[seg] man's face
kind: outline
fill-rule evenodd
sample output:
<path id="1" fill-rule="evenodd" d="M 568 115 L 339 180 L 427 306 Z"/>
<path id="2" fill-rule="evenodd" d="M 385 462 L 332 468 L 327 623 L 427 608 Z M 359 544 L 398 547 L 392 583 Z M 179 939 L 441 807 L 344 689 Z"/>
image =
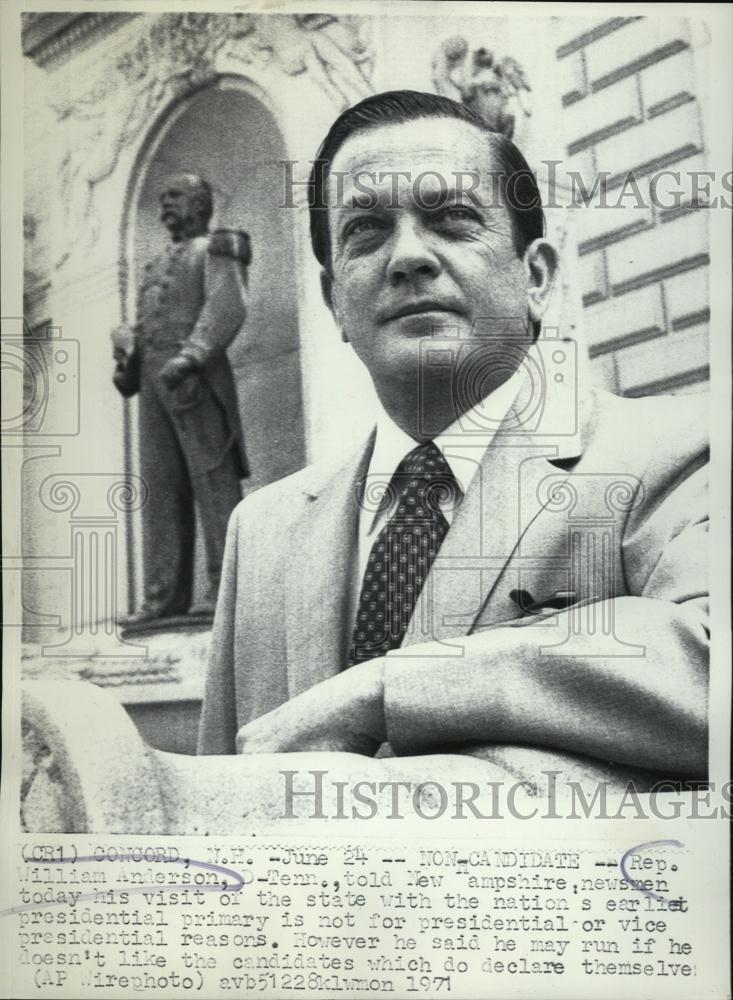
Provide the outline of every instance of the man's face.
<path id="1" fill-rule="evenodd" d="M 332 274 L 323 276 L 324 293 L 343 335 L 369 370 L 378 391 L 382 383 L 412 382 L 424 374 L 430 338 L 458 338 L 470 347 L 481 345 L 484 394 L 502 383 L 521 360 L 533 337 L 528 320 L 528 297 L 533 278 L 517 248 L 511 219 L 496 186 L 496 174 L 485 134 L 468 123 L 440 117 L 375 128 L 350 137 L 336 154 L 330 171 L 328 195 Z"/>
<path id="2" fill-rule="evenodd" d="M 164 183 L 159 197 L 161 209 L 160 218 L 172 235 L 176 236 L 198 220 L 199 215 L 198 196 L 200 192 L 198 185 L 185 175 L 169 177 Z"/>

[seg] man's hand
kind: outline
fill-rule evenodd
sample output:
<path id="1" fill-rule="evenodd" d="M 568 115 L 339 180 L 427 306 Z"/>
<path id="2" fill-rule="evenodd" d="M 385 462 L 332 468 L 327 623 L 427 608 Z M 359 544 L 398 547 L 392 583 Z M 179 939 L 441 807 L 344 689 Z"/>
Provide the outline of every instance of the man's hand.
<path id="1" fill-rule="evenodd" d="M 189 375 L 196 373 L 199 369 L 195 362 L 190 358 L 184 355 L 179 354 L 168 360 L 162 367 L 159 373 L 161 379 L 166 387 L 170 390 L 177 388 Z"/>
<path id="2" fill-rule="evenodd" d="M 355 666 L 317 685 L 274 710 L 242 727 L 237 734 L 237 752 L 242 754 L 305 751 L 343 751 L 372 756 L 386 739 L 383 700 L 383 658 L 378 658 Z"/>

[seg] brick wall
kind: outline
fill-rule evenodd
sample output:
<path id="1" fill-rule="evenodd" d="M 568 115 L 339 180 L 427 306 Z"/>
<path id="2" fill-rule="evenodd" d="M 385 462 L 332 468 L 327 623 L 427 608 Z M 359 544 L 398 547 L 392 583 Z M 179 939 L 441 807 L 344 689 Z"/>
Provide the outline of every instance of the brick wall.
<path id="1" fill-rule="evenodd" d="M 703 390 L 708 377 L 709 263 L 707 217 L 704 194 L 690 173 L 707 169 L 696 63 L 704 51 L 695 47 L 689 22 L 655 18 L 615 18 L 607 20 L 564 19 L 558 23 L 558 65 L 562 74 L 567 166 L 582 178 L 588 191 L 599 176 L 601 186 L 589 205 L 575 211 L 584 324 L 595 379 L 617 394 L 634 395 Z"/>

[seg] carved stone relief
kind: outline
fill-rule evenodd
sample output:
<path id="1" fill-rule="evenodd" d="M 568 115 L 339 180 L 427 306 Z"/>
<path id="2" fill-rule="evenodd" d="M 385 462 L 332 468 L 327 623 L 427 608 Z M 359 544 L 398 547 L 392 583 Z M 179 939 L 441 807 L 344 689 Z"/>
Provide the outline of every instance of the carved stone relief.
<path id="1" fill-rule="evenodd" d="M 525 102 L 525 96 L 531 89 L 521 65 L 511 56 L 498 57 L 487 48 L 481 47 L 471 50 L 469 44 L 463 37 L 455 36 L 444 41 L 435 54 L 432 65 L 433 83 L 438 93 L 463 103 L 480 114 L 492 128 L 503 133 L 509 138 L 513 137 L 519 116 L 529 117 L 531 113 Z"/>
<path id="2" fill-rule="evenodd" d="M 56 269 L 64 265 L 72 253 L 87 252 L 99 238 L 100 222 L 94 213 L 95 188 L 113 173 L 123 150 L 134 142 L 168 101 L 187 93 L 217 78 L 216 61 L 221 57 L 246 65 L 274 66 L 289 76 L 307 74 L 339 110 L 369 94 L 373 57 L 368 41 L 369 19 L 325 14 L 277 15 L 217 15 L 189 12 L 165 14 L 153 20 L 148 29 L 120 56 L 105 78 L 83 94 L 69 94 L 51 104 L 59 122 L 73 126 L 73 136 L 60 165 L 60 202 L 64 211 L 63 231 L 69 235 L 68 247 L 56 262 Z"/>
<path id="3" fill-rule="evenodd" d="M 351 15 L 338 17 L 328 14 L 270 15 L 266 17 L 250 14 L 235 15 L 236 21 L 231 33 L 234 43 L 227 53 L 243 64 L 274 61 L 282 71 L 291 76 L 309 72 L 315 84 L 325 91 L 339 110 L 371 93 L 373 57 L 366 35 L 371 22 Z"/>

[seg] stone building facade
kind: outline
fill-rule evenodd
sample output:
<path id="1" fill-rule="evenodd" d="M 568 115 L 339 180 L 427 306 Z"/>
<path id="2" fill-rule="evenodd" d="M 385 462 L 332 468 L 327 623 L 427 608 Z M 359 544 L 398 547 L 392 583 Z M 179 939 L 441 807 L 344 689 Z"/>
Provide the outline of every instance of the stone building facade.
<path id="1" fill-rule="evenodd" d="M 568 161 L 583 177 L 604 176 L 610 209 L 578 212 L 575 232 L 579 257 L 579 279 L 587 343 L 596 379 L 614 392 L 631 396 L 702 389 L 708 377 L 709 264 L 709 232 L 707 207 L 716 195 L 710 191 L 706 139 L 710 129 L 705 50 L 709 38 L 706 26 L 687 21 L 618 17 L 601 21 L 563 21 L 558 24 L 557 46 Z M 635 188 L 626 182 L 630 173 L 638 180 Z"/>

